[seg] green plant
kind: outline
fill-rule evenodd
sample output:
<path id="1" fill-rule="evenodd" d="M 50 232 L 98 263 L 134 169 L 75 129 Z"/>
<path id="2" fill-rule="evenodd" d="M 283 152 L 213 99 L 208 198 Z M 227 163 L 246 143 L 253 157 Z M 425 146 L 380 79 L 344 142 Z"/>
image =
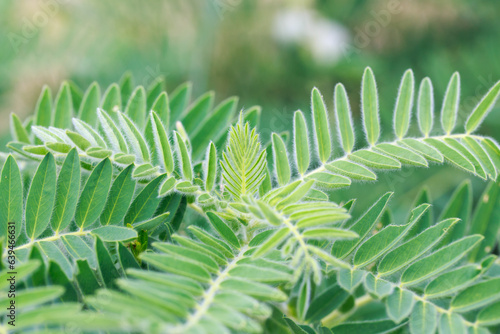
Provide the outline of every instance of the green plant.
<path id="1" fill-rule="evenodd" d="M 43 89 L 34 117 L 23 123 L 12 113 L 11 126 L 14 141 L 7 145 L 14 152 L 5 157 L 0 184 L 0 235 L 8 242 L 8 222 L 14 222 L 18 268 L 27 267 L 19 294 L 35 296 L 18 303 L 23 328 L 54 333 L 70 323 L 84 331 L 161 333 L 382 333 L 394 331 L 417 333 L 480 333 L 499 330 L 500 264 L 494 252 L 498 233 L 499 185 L 495 183 L 500 167 L 500 149 L 494 140 L 474 134 L 500 94 L 500 82 L 494 85 L 468 117 L 463 134 L 454 134 L 459 98 L 460 77 L 456 73 L 450 80 L 441 113 L 442 135 L 433 127 L 434 107 L 432 84 L 428 78 L 422 81 L 416 99 L 412 70 L 403 75 L 394 112 L 395 141 L 380 143 L 378 96 L 373 72 L 367 67 L 362 79 L 362 114 L 368 148 L 355 149 L 355 136 L 347 94 L 341 83 L 334 88 L 334 110 L 343 156 L 332 157 L 332 134 L 323 97 L 315 87 L 312 92 L 312 144 L 307 120 L 301 111 L 295 112 L 291 155 L 287 150 L 288 135 L 273 133 L 269 144 L 261 145 L 257 128 L 261 108 L 253 107 L 236 114 L 236 98 L 229 98 L 213 108 L 214 96 L 210 91 L 190 103 L 191 86 L 186 83 L 167 96 L 159 80 L 148 89 L 131 89 L 129 76 L 108 88 L 101 100 L 98 84 L 91 85 L 82 97 L 72 85 L 64 82 L 53 104 L 49 88 Z M 354 199 L 335 203 L 329 199 L 329 193 L 357 181 L 376 181 L 376 170 L 398 170 L 404 165 L 424 166 L 445 161 L 485 180 L 492 179 L 472 215 L 472 186 L 467 182 L 461 184 L 436 222 L 430 210 L 429 193 L 423 191 L 406 221 L 392 222 L 388 203 L 393 193 L 383 194 L 361 217 L 351 217 Z M 415 99 L 421 137 L 407 138 Z M 61 317 L 35 317 L 52 312 L 63 312 Z M 2 330 L 11 329 L 5 321 Z"/>

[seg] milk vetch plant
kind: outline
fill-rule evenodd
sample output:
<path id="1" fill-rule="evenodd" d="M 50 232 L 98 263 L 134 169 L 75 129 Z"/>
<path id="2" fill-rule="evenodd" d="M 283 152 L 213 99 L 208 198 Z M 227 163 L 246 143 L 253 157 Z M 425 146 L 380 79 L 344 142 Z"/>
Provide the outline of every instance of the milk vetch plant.
<path id="1" fill-rule="evenodd" d="M 3 154 L 0 187 L 0 237 L 7 246 L 10 224 L 15 226 L 14 240 L 18 278 L 16 327 L 9 326 L 5 310 L 0 331 L 57 333 L 71 327 L 87 333 L 347 333 L 496 333 L 500 324 L 500 262 L 497 257 L 500 204 L 500 185 L 496 182 L 500 166 L 500 147 L 493 139 L 475 133 L 500 94 L 500 82 L 496 83 L 470 113 L 463 132 L 455 129 L 460 99 L 460 76 L 452 75 L 441 107 L 439 127 L 434 124 L 434 91 L 429 77 L 422 80 L 417 92 L 413 71 L 404 72 L 393 112 L 394 140 L 382 141 L 376 80 L 369 67 L 363 74 L 361 88 L 362 129 L 367 145 L 357 143 L 348 95 L 342 83 L 335 86 L 330 113 L 319 89 L 312 89 L 310 117 L 299 110 L 294 113 L 292 133 L 273 133 L 267 143 L 259 135 L 260 106 L 238 110 L 235 96 L 215 104 L 215 94 L 211 91 L 193 99 L 189 82 L 167 94 L 161 78 L 147 88 L 135 87 L 129 74 L 103 92 L 95 82 L 84 93 L 71 82 L 63 83 L 54 100 L 49 87 L 42 90 L 34 115 L 23 121 L 12 113 L 10 152 Z M 432 213 L 430 193 L 423 189 L 403 221 L 391 218 L 390 200 L 399 194 L 384 193 L 362 215 L 353 214 L 354 199 L 332 202 L 330 194 L 355 182 L 375 182 L 380 171 L 398 172 L 403 166 L 423 167 L 446 163 L 485 181 L 485 191 L 477 203 L 472 200 L 472 186 L 468 180 L 460 181 L 437 220 Z M 4 246 L 2 277 L 8 274 L 8 247 Z M 421 131 L 418 137 L 407 136 L 412 123 Z"/>

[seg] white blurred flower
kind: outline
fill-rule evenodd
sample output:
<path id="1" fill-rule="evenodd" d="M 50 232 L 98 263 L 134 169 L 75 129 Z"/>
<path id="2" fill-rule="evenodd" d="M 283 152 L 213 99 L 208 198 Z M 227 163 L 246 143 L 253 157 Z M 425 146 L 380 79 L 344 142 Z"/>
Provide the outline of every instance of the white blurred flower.
<path id="1" fill-rule="evenodd" d="M 278 12 L 274 18 L 273 27 L 273 35 L 277 41 L 286 44 L 296 44 L 309 50 L 318 63 L 329 64 L 337 62 L 343 55 L 346 46 L 350 40 L 350 35 L 347 29 L 337 22 L 321 17 L 317 13 L 304 9 L 289 9 Z"/>

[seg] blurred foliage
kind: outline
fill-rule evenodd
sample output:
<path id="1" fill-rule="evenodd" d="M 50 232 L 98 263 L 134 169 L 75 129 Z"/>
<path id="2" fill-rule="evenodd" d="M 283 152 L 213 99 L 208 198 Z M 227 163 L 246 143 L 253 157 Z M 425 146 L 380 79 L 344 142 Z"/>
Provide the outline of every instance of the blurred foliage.
<path id="1" fill-rule="evenodd" d="M 462 115 L 468 114 L 490 86 L 500 78 L 499 45 L 500 23 L 498 17 L 500 1 L 448 0 L 365 0 L 343 1 L 319 0 L 315 1 L 223 0 L 173 0 L 169 1 L 95 0 L 1 0 L 0 5 L 0 118 L 0 143 L 3 148 L 8 136 L 8 112 L 13 111 L 24 117 L 32 112 L 43 84 L 49 84 L 55 91 L 63 79 L 70 79 L 83 88 L 95 80 L 104 85 L 117 80 L 127 69 L 134 74 L 136 85 L 148 86 L 156 76 L 165 76 L 169 90 L 186 80 L 193 81 L 196 94 L 211 89 L 216 92 L 219 100 L 231 95 L 240 95 L 243 107 L 259 103 L 263 108 L 261 131 L 267 138 L 272 131 L 280 132 L 290 129 L 293 111 L 300 108 L 309 114 L 309 92 L 314 85 L 321 89 L 332 113 L 333 86 L 340 81 L 344 83 L 351 98 L 356 123 L 360 124 L 358 99 L 362 72 L 366 65 L 373 68 L 378 80 L 383 128 L 390 128 L 394 99 L 401 76 L 405 69 L 413 68 L 418 83 L 425 75 L 431 77 L 435 85 L 435 101 L 442 101 L 447 82 L 453 71 L 459 71 L 462 79 Z M 463 172 L 441 168 L 433 173 L 419 170 L 383 175 L 380 182 L 368 187 L 373 190 L 366 195 L 366 203 L 372 202 L 383 189 L 408 192 L 408 197 L 400 196 L 399 200 L 408 204 L 422 185 L 428 185 L 434 193 L 445 195 L 457 184 L 456 179 L 468 177 Z M 291 42 L 276 38 L 277 17 L 299 12 L 298 19 L 285 28 L 285 33 L 307 29 L 309 33 Z M 491 113 L 481 130 L 484 135 L 500 138 L 494 131 L 500 124 L 498 110 Z M 330 58 L 318 60 L 317 50 L 318 46 L 333 45 L 333 53 Z M 345 197 L 351 190 L 332 194 Z M 414 184 L 406 183 L 411 173 Z M 358 133 L 358 145 L 365 142 Z M 301 17 L 309 17 L 309 22 L 300 21 Z M 393 134 L 387 132 L 382 134 L 386 138 Z"/>

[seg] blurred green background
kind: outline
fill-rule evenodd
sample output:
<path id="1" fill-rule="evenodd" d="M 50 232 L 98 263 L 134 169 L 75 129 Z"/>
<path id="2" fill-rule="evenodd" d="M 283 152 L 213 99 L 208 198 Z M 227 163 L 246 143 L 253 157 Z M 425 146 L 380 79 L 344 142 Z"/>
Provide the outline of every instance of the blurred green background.
<path id="1" fill-rule="evenodd" d="M 383 137 L 392 138 L 392 112 L 400 78 L 405 69 L 413 68 L 418 83 L 425 75 L 433 79 L 437 113 L 440 108 L 447 82 L 454 71 L 460 71 L 462 82 L 462 98 L 458 129 L 480 98 L 500 77 L 500 19 L 500 2 L 469 0 L 357 0 L 351 1 L 313 0 L 171 0 L 167 1 L 97 0 L 1 0 L 0 6 L 0 142 L 3 152 L 8 138 L 8 115 L 12 110 L 24 118 L 33 112 L 36 101 L 43 85 L 48 84 L 55 92 L 62 81 L 68 79 L 85 89 L 94 79 L 104 86 L 120 79 L 125 71 L 132 71 L 136 85 L 148 86 L 158 75 L 165 77 L 169 91 L 186 80 L 193 81 L 195 96 L 207 90 L 215 90 L 219 100 L 231 95 L 240 95 L 240 106 L 261 105 L 263 109 L 261 128 L 265 141 L 271 132 L 290 130 L 293 112 L 299 108 L 309 114 L 310 89 L 316 85 L 325 96 L 332 120 L 333 86 L 343 81 L 348 91 L 356 125 L 360 126 L 359 98 L 361 77 L 365 66 L 371 66 L 376 74 L 379 90 Z M 349 189 L 333 193 L 332 197 L 337 200 L 349 198 L 353 192 L 364 194 L 359 202 L 362 209 L 385 191 L 397 191 L 399 196 L 394 207 L 406 212 L 421 186 L 429 186 L 439 206 L 444 204 L 443 199 L 468 175 L 448 166 L 436 167 L 432 171 L 407 169 L 397 173 L 380 174 L 380 182 L 372 184 L 357 184 Z M 481 133 L 499 139 L 500 118 L 498 106 L 482 126 Z M 484 188 L 484 182 L 474 178 L 476 194 Z M 359 130 L 357 147 L 364 145 L 364 138 Z M 418 135 L 417 129 L 412 127 L 412 135 Z"/>

